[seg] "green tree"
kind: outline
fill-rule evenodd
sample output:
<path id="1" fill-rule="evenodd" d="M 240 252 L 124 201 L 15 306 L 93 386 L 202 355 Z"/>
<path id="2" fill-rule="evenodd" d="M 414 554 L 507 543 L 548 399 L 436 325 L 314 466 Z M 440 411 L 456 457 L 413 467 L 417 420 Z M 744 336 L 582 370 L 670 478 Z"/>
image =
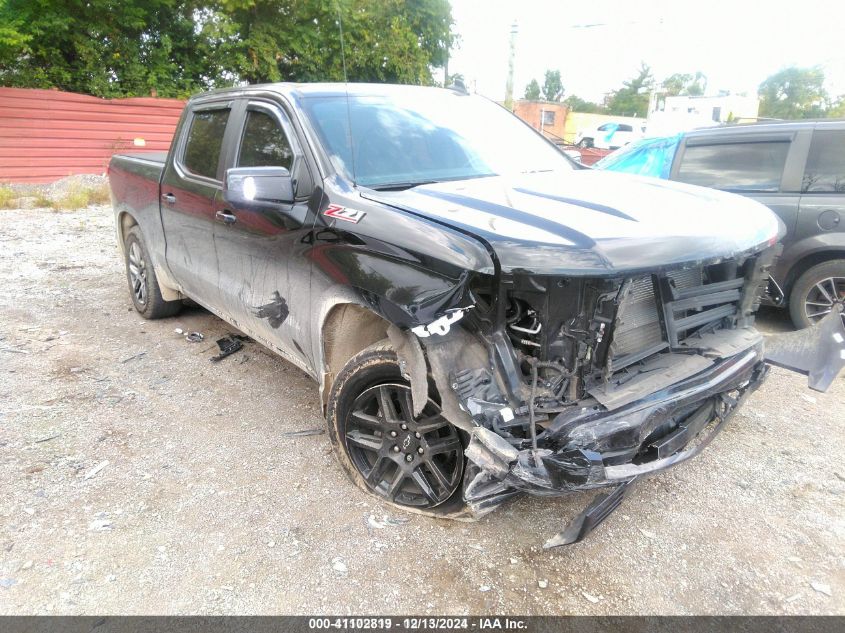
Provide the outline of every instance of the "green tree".
<path id="1" fill-rule="evenodd" d="M 544 100 L 551 102 L 557 102 L 562 98 L 564 91 L 559 70 L 546 70 L 542 92 Z"/>
<path id="2" fill-rule="evenodd" d="M 525 92 L 524 99 L 532 101 L 540 101 L 541 91 L 540 86 L 536 79 L 532 79 L 526 87 Z"/>
<path id="3" fill-rule="evenodd" d="M 360 81 L 433 84 L 431 68 L 443 65 L 455 37 L 451 32 L 452 18 L 448 0 L 382 0 L 375 2 L 364 0 L 221 0 L 226 13 L 238 36 L 225 47 L 234 64 L 233 71 L 239 79 L 252 83 L 272 81 L 335 81 L 344 79 L 340 32 L 342 25 L 347 75 L 350 81 Z"/>
<path id="4" fill-rule="evenodd" d="M 141 95 L 155 91 L 162 96 L 183 96 L 204 89 L 243 82 L 343 80 L 344 76 L 339 33 L 339 14 L 343 25 L 348 80 L 432 84 L 432 69 L 444 65 L 453 42 L 451 10 L 447 0 L 380 0 L 376 3 L 365 0 L 0 0 L 0 84 L 23 87 L 57 88 L 107 97 Z"/>
<path id="5" fill-rule="evenodd" d="M 220 80 L 221 71 L 216 50 L 223 36 L 210 12 L 202 8 L 200 0 L 4 0 L 0 5 L 0 83 L 12 86 L 49 88 L 53 87 L 105 97 L 148 94 L 153 90 L 164 96 L 182 96 Z"/>
<path id="6" fill-rule="evenodd" d="M 765 79 L 760 85 L 758 90 L 760 101 L 760 116 L 787 119 L 813 118 L 823 116 L 828 105 L 828 96 L 824 87 L 825 76 L 823 70 L 818 67 L 803 68 L 797 67 L 789 67 L 781 70 Z"/>
<path id="7" fill-rule="evenodd" d="M 832 118 L 845 118 L 845 95 L 840 95 L 836 100 L 832 102 L 826 112 L 826 116 Z"/>
<path id="8" fill-rule="evenodd" d="M 607 100 L 607 108 L 610 114 L 622 116 L 646 116 L 650 97 L 649 92 L 653 88 L 654 82 L 650 68 L 647 64 L 642 63 L 635 78 L 624 82 L 622 87 L 612 93 Z"/>
<path id="9" fill-rule="evenodd" d="M 599 104 L 585 100 L 575 95 L 571 95 L 562 102 L 572 111 L 586 113 L 606 113 L 606 108 Z"/>
<path id="10" fill-rule="evenodd" d="M 664 93 L 669 96 L 683 95 L 694 96 L 703 96 L 706 85 L 706 78 L 704 74 L 700 72 L 693 74 L 689 74 L 675 73 L 664 80 L 661 85 Z"/>

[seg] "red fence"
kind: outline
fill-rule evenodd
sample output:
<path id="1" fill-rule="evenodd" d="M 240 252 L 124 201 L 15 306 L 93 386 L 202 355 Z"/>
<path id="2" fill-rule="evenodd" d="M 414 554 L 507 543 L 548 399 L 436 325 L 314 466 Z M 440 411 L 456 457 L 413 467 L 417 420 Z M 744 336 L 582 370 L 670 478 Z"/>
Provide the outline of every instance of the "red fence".
<path id="1" fill-rule="evenodd" d="M 184 103 L 177 99 L 135 98 L 106 100 L 90 96 L 49 90 L 0 88 L 0 182 L 36 183 L 49 182 L 68 175 L 84 173 L 103 173 L 112 154 L 125 151 L 164 151 L 168 149 Z"/>

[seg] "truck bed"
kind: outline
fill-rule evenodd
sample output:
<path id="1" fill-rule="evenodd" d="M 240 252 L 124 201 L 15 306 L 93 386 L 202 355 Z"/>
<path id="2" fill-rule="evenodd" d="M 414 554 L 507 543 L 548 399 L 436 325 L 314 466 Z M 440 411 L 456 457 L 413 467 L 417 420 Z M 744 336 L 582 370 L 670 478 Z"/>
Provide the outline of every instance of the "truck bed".
<path id="1" fill-rule="evenodd" d="M 114 209 L 116 215 L 119 244 L 123 245 L 124 214 L 144 226 L 147 233 L 148 248 L 154 250 L 154 258 L 162 255 L 163 234 L 161 226 L 159 202 L 161 177 L 165 167 L 167 152 L 142 152 L 129 154 L 115 154 L 110 161 L 108 173 Z M 163 261 L 158 258 L 153 261 Z"/>
<path id="2" fill-rule="evenodd" d="M 109 178 L 112 190 L 116 194 L 118 200 L 127 200 L 126 194 L 135 193 L 130 199 L 137 201 L 139 192 L 143 191 L 142 197 L 150 197 L 145 202 L 158 204 L 159 186 L 166 161 L 167 152 L 147 152 L 145 153 L 119 154 L 114 155 L 109 164 Z"/>
<path id="3" fill-rule="evenodd" d="M 143 178 L 159 181 L 166 162 L 167 152 L 136 152 L 136 153 L 114 154 L 110 162 L 109 169 L 128 172 L 135 174 Z"/>
<path id="4" fill-rule="evenodd" d="M 118 158 L 116 157 L 131 159 L 136 159 L 148 162 L 156 163 L 164 165 L 166 161 L 167 155 L 167 151 L 161 151 L 157 152 L 139 152 L 115 154 L 112 158 Z"/>

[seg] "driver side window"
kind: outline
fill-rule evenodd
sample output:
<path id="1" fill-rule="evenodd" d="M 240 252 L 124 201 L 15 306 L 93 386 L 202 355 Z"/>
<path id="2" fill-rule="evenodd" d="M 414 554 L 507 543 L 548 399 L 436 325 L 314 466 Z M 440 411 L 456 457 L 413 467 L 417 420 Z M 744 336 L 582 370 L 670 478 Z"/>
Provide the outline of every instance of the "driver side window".
<path id="1" fill-rule="evenodd" d="M 257 110 L 248 110 L 237 165 L 239 167 L 284 167 L 291 170 L 293 162 L 293 153 L 290 142 L 278 121 L 267 113 Z"/>

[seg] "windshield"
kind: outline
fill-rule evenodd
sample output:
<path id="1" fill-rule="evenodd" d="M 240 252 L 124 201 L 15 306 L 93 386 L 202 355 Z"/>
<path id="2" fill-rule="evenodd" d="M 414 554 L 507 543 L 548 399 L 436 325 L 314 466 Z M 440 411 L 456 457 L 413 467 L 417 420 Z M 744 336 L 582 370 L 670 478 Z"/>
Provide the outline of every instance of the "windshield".
<path id="1" fill-rule="evenodd" d="M 395 95 L 363 96 L 339 96 L 316 96 L 305 99 L 305 108 L 336 169 L 357 184 L 375 188 L 408 187 L 424 183 L 541 171 L 568 170 L 573 166 L 564 155 L 503 108 L 483 98 L 430 89 L 409 89 Z"/>

